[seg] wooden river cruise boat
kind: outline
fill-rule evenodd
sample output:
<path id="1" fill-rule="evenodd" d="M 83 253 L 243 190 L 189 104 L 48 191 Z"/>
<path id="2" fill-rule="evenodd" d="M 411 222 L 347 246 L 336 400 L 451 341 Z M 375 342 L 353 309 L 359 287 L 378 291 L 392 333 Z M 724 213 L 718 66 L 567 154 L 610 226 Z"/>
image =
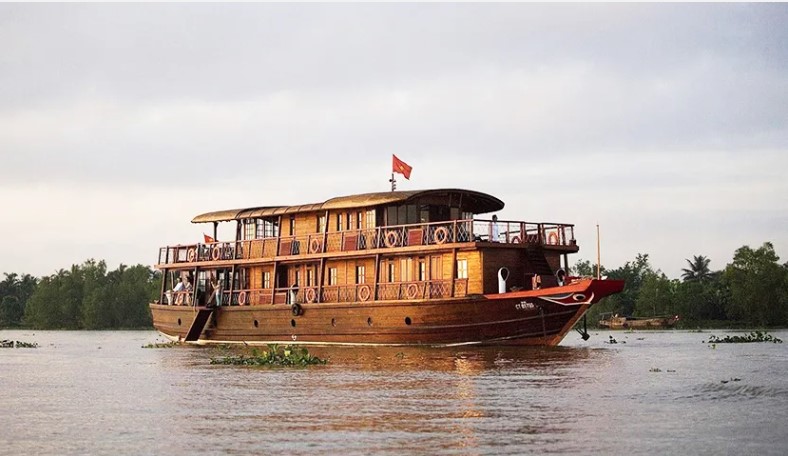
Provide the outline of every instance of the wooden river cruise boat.
<path id="1" fill-rule="evenodd" d="M 203 343 L 450 346 L 472 344 L 495 345 L 557 345 L 594 302 L 623 289 L 623 281 L 566 277 L 569 254 L 578 252 L 573 225 L 475 218 L 503 209 L 505 203 L 489 194 L 459 189 L 434 189 L 363 194 L 333 198 L 321 203 L 296 206 L 269 206 L 211 212 L 196 216 L 191 223 L 213 224 L 213 237 L 205 235 L 205 242 L 161 247 L 156 268 L 162 271 L 161 297 L 150 305 L 155 328 L 172 340 Z M 218 223 L 235 223 L 235 239 L 216 240 Z"/>

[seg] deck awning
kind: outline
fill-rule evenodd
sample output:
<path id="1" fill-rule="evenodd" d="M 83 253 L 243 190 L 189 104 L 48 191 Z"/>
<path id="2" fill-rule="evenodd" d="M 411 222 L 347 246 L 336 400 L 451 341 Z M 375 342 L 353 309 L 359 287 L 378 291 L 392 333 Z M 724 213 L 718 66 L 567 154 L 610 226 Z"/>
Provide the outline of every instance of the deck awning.
<path id="1" fill-rule="evenodd" d="M 464 210 L 476 214 L 482 214 L 501 210 L 504 206 L 504 202 L 488 194 L 469 190 L 457 189 L 434 189 L 428 190 L 381 192 L 352 195 L 333 198 L 321 203 L 287 206 L 270 206 L 225 210 L 204 213 L 193 218 L 192 223 L 206 223 L 269 217 L 309 212 L 319 212 L 329 210 L 357 209 L 396 204 L 406 204 L 427 199 L 445 200 L 445 204 L 462 205 Z"/>

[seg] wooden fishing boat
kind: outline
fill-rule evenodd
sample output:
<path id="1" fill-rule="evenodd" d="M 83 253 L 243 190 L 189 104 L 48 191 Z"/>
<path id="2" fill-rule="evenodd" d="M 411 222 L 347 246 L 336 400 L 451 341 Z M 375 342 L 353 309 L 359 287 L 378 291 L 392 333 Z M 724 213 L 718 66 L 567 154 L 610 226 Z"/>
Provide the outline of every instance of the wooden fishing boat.
<path id="1" fill-rule="evenodd" d="M 268 206 L 212 212 L 196 216 L 191 222 L 213 224 L 213 234 L 200 243 L 161 247 L 156 268 L 162 271 L 161 297 L 150 305 L 155 327 L 170 339 L 198 343 L 388 345 L 449 346 L 471 344 L 500 345 L 557 345 L 594 302 L 623 289 L 623 281 L 564 277 L 569 255 L 578 251 L 573 225 L 475 218 L 504 208 L 504 203 L 490 194 L 458 189 L 380 192 L 333 198 L 321 203 L 292 206 Z M 218 223 L 235 223 L 235 237 L 231 240 L 216 240 Z"/>
<path id="2" fill-rule="evenodd" d="M 616 314 L 603 314 L 598 324 L 601 328 L 616 329 L 657 329 L 672 328 L 679 320 L 679 315 L 667 316 L 643 317 L 627 317 Z"/>

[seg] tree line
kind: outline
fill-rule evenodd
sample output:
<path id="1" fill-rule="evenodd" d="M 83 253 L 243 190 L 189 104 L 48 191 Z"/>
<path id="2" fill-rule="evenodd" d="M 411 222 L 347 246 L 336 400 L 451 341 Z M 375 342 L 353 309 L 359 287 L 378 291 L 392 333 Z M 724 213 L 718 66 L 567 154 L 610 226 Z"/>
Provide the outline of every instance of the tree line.
<path id="1" fill-rule="evenodd" d="M 615 269 L 602 269 L 602 276 L 625 280 L 624 292 L 609 297 L 591 308 L 588 315 L 591 322 L 596 322 L 601 314 L 609 312 L 627 316 L 642 316 L 679 315 L 683 325 L 688 327 L 729 325 L 768 326 L 788 326 L 788 263 L 780 264 L 772 244 L 767 242 L 757 249 L 744 246 L 736 250 L 732 262 L 719 272 L 709 270 L 710 259 L 701 255 L 688 259 L 681 279 L 669 279 L 661 270 L 656 270 L 650 265 L 648 254 L 637 254 L 635 259 Z M 116 270 L 108 271 L 105 262 L 91 259 L 46 277 L 37 278 L 27 274 L 5 273 L 5 279 L 0 282 L 0 327 L 26 327 L 36 329 L 83 329 L 148 328 L 152 326 L 148 303 L 159 297 L 161 274 L 143 265 L 130 266 L 120 265 Z M 571 272 L 576 275 L 596 276 L 596 266 L 585 260 L 575 264 Z"/>
<path id="2" fill-rule="evenodd" d="M 635 259 L 618 268 L 609 270 L 602 268 L 602 275 L 612 279 L 623 279 L 626 285 L 623 292 L 609 297 L 588 312 L 590 322 L 596 323 L 602 313 L 616 313 L 623 316 L 646 317 L 668 315 L 679 315 L 682 327 L 715 326 L 788 326 L 788 263 L 781 264 L 772 244 L 767 242 L 757 249 L 744 246 L 736 250 L 732 261 L 719 271 L 711 271 L 709 267 L 710 259 L 700 254 L 687 260 L 681 279 L 669 279 L 662 271 L 653 269 L 649 262 L 648 254 L 637 254 Z M 573 272 L 578 275 L 596 276 L 596 266 L 587 261 L 576 262 Z"/>
<path id="3" fill-rule="evenodd" d="M 68 270 L 62 269 L 51 275 L 37 278 L 27 274 L 5 273 L 5 278 L 0 283 L 0 328 L 24 327 L 36 329 L 75 329 L 149 328 L 153 324 L 147 303 L 159 297 L 161 274 L 143 265 L 127 266 L 122 264 L 115 270 L 107 271 L 106 262 L 90 259 L 79 265 L 74 265 Z"/>

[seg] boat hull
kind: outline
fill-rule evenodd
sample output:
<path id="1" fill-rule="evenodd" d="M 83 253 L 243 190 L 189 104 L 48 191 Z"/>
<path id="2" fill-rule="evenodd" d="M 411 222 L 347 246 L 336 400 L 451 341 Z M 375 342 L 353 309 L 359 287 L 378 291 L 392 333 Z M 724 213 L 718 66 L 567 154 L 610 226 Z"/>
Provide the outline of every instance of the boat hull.
<path id="1" fill-rule="evenodd" d="M 559 343 L 588 308 L 603 297 L 621 290 L 624 283 L 620 281 L 588 279 L 565 286 L 536 290 L 438 300 L 384 301 L 349 303 L 303 303 L 298 316 L 289 305 L 222 306 L 214 310 L 203 330 L 191 328 L 201 310 L 206 313 L 206 308 L 150 304 L 154 326 L 172 340 L 185 340 L 190 330 L 200 335 L 193 343 L 204 344 L 244 343 L 249 345 L 282 344 L 416 346 L 501 345 L 530 345 L 553 346 Z"/>

